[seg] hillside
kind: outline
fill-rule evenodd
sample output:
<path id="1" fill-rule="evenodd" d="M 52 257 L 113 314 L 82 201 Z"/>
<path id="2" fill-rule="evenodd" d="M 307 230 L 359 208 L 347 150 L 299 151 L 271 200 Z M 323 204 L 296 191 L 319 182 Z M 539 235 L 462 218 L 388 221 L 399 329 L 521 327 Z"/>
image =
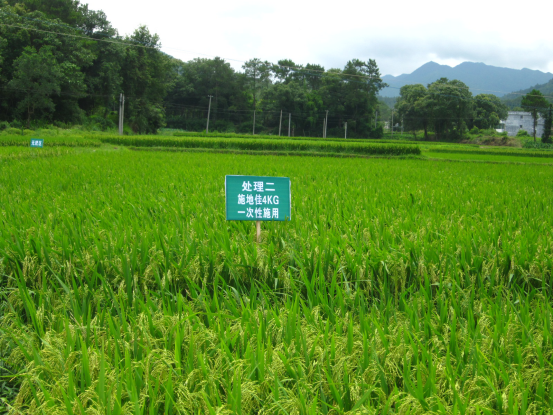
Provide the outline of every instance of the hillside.
<path id="1" fill-rule="evenodd" d="M 500 99 L 511 108 L 516 107 L 520 107 L 521 105 L 522 96 L 528 93 L 533 89 L 537 89 L 544 94 L 549 102 L 553 103 L 553 78 L 548 82 L 543 84 L 539 84 L 534 86 L 505 95 Z"/>
<path id="2" fill-rule="evenodd" d="M 493 93 L 498 96 L 502 96 L 511 91 L 521 90 L 537 84 L 543 84 L 553 79 L 553 74 L 525 68 L 521 70 L 491 66 L 483 63 L 464 62 L 454 67 L 443 65 L 433 62 L 428 62 L 410 74 L 404 74 L 397 76 L 386 75 L 382 78 L 390 87 L 381 91 L 380 95 L 386 97 L 398 96 L 400 86 L 419 83 L 426 85 L 443 77 L 460 80 L 469 86 L 473 94 L 488 93 Z"/>

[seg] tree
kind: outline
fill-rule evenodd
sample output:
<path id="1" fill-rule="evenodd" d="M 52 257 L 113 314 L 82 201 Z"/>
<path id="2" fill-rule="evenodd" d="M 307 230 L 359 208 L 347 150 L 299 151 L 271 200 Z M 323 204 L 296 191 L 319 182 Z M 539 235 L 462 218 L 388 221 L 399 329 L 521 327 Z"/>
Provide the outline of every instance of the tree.
<path id="1" fill-rule="evenodd" d="M 298 65 L 296 65 L 293 61 L 288 59 L 280 60 L 276 65 L 272 65 L 271 69 L 274 74 L 275 78 L 280 82 L 286 82 L 291 80 L 290 75 L 294 73 L 295 69 Z"/>
<path id="2" fill-rule="evenodd" d="M 268 87 L 271 83 L 270 79 L 272 66 L 268 61 L 263 62 L 257 58 L 255 58 L 248 61 L 242 66 L 246 80 L 247 85 L 252 98 L 254 112 L 257 108 L 257 103 L 261 98 L 262 94 Z"/>
<path id="3" fill-rule="evenodd" d="M 428 95 L 425 99 L 424 104 L 431 117 L 436 135 L 438 139 L 445 138 L 458 138 L 462 137 L 466 128 L 466 119 L 472 118 L 473 106 L 473 102 L 472 95 L 468 87 L 463 82 L 456 80 L 449 80 L 446 78 L 441 78 L 428 86 Z"/>
<path id="4" fill-rule="evenodd" d="M 307 64 L 304 69 L 303 74 L 309 88 L 313 90 L 318 90 L 321 86 L 321 79 L 322 75 L 325 71 L 325 68 L 323 66 L 315 64 Z"/>
<path id="5" fill-rule="evenodd" d="M 123 91 L 128 98 L 126 102 L 126 114 L 133 130 L 138 133 L 154 133 L 165 124 L 165 110 L 163 104 L 163 100 L 172 81 L 171 74 L 171 58 L 161 52 L 158 35 L 150 33 L 146 26 L 141 26 L 134 32 L 132 36 L 126 39 L 129 43 L 133 43 L 144 47 L 127 46 L 123 67 Z"/>
<path id="6" fill-rule="evenodd" d="M 42 0 L 8 0 L 7 3 L 13 6 L 19 4 L 23 4 L 28 11 L 40 11 L 50 18 L 56 18 L 68 24 L 74 25 L 82 22 L 84 12 L 88 9 L 88 5 L 81 5 L 79 1 L 75 0 L 50 0 L 46 1 Z"/>
<path id="7" fill-rule="evenodd" d="M 553 125 L 553 105 L 551 104 L 550 103 L 549 111 L 546 112 L 546 114 L 544 126 L 544 131 L 542 137 L 542 142 L 545 143 L 553 143 L 553 141 L 551 138 L 552 129 Z"/>
<path id="8" fill-rule="evenodd" d="M 496 96 L 492 94 L 480 94 L 474 97 L 474 114 L 475 118 L 474 123 L 479 129 L 486 129 L 493 128 L 498 124 L 501 119 L 506 120 L 508 113 L 508 107 Z"/>
<path id="9" fill-rule="evenodd" d="M 542 93 L 538 89 L 534 89 L 522 98 L 522 106 L 526 111 L 531 113 L 533 120 L 533 132 L 534 142 L 536 142 L 536 129 L 538 120 L 541 114 L 546 114 L 548 109 L 548 103 Z"/>
<path id="10" fill-rule="evenodd" d="M 37 110 L 47 113 L 51 113 L 56 109 L 51 95 L 60 93 L 63 76 L 62 71 L 54 56 L 50 47 L 43 47 L 37 52 L 33 47 L 27 47 L 19 58 L 13 63 L 16 70 L 14 78 L 9 82 L 9 87 L 21 91 L 23 98 L 19 101 L 18 108 L 19 111 L 27 114 L 27 128 L 30 128 L 31 119 Z"/>
<path id="11" fill-rule="evenodd" d="M 0 38 L 0 78 L 2 75 L 2 69 L 3 57 L 2 55 L 5 48 L 7 44 L 7 40 L 5 39 Z"/>
<path id="12" fill-rule="evenodd" d="M 425 141 L 428 139 L 428 129 L 430 121 L 429 112 L 425 100 L 428 95 L 428 90 L 421 84 L 415 84 L 411 85 L 406 85 L 400 88 L 400 96 L 395 106 L 399 117 L 403 119 L 405 127 L 408 131 L 412 131 L 416 140 L 416 130 L 423 129 Z"/>

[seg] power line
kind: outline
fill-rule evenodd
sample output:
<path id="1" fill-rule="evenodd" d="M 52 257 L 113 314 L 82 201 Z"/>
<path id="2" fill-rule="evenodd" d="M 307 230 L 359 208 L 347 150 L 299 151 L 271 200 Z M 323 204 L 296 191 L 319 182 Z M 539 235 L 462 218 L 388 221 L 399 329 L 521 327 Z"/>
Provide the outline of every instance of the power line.
<path id="1" fill-rule="evenodd" d="M 13 25 L 4 23 L 0 23 L 0 26 L 3 26 L 35 31 L 40 32 L 59 35 L 66 36 L 94 41 L 107 42 L 107 43 L 120 44 L 124 45 L 129 46 L 139 47 L 149 49 L 159 50 L 157 46 L 149 46 L 138 44 L 134 44 L 128 43 L 121 41 L 102 39 L 98 39 L 87 36 L 83 36 L 72 34 L 66 33 L 62 33 L 29 27 L 25 26 Z"/>
<path id="2" fill-rule="evenodd" d="M 330 72 L 322 70 L 317 70 L 313 68 L 307 68 L 295 66 L 289 66 L 271 63 L 269 62 L 270 65 L 284 69 L 288 69 L 297 72 L 302 72 L 307 70 L 312 71 L 306 74 L 317 76 L 321 76 L 325 75 L 330 76 L 355 77 L 356 78 L 376 80 L 382 82 L 384 82 L 381 77 L 367 75 Z M 83 36 L 44 30 L 26 26 L 12 25 L 4 23 L 0 23 L 0 26 L 5 26 L 53 34 L 91 40 L 118 44 L 122 44 L 129 46 L 140 47 L 150 49 L 160 50 L 161 46 L 150 46 L 142 44 L 130 43 L 104 39 L 99 39 L 87 36 Z M 513 92 L 491 90 L 476 88 L 472 88 L 472 90 L 504 94 L 517 95 L 523 96 L 528 94 Z M 165 48 L 188 53 L 193 53 L 214 58 L 219 56 L 210 55 L 181 49 L 167 47 Z M 242 63 L 247 63 L 247 61 L 227 58 L 221 58 L 224 60 Z M 465 89 L 465 87 L 453 85 L 448 85 L 448 87 L 463 89 Z M 399 89 L 401 88 L 388 86 L 390 88 Z M 553 96 L 543 96 L 547 98 L 553 98 Z M 321 75 L 318 75 L 311 72 L 316 72 Z M 538 95 L 530 95 L 534 97 Z M 77 27 L 75 30 L 79 30 Z"/>

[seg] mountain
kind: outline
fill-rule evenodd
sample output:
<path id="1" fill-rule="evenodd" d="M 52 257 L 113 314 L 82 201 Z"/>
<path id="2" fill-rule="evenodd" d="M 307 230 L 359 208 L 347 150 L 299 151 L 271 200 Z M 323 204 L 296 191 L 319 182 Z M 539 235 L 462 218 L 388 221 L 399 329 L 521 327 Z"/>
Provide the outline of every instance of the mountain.
<path id="1" fill-rule="evenodd" d="M 546 99 L 551 103 L 553 103 L 553 78 L 549 82 L 542 84 L 538 84 L 534 86 L 505 95 L 501 99 L 505 104 L 511 108 L 520 107 L 521 105 L 522 96 L 530 92 L 534 89 L 536 89 L 546 96 Z"/>
<path id="2" fill-rule="evenodd" d="M 410 74 L 404 74 L 397 76 L 387 75 L 382 78 L 390 87 L 384 89 L 380 92 L 380 96 L 399 96 L 399 87 L 409 84 L 419 84 L 427 85 L 443 77 L 451 80 L 457 79 L 468 85 L 474 95 L 482 93 L 492 93 L 500 97 L 513 91 L 529 88 L 533 85 L 546 83 L 553 78 L 553 74 L 525 68 L 521 70 L 491 66 L 483 63 L 465 62 L 453 67 L 432 62 L 428 62 Z"/>

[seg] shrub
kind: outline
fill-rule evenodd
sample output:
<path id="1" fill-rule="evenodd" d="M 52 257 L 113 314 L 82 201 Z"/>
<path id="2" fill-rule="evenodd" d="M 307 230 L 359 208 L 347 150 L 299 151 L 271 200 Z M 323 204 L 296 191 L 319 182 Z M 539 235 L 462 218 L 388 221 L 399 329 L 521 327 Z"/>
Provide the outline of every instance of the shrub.
<path id="1" fill-rule="evenodd" d="M 469 133 L 472 135 L 474 135 L 478 134 L 480 130 L 479 131 L 478 127 L 474 126 L 470 131 Z"/>
<path id="2" fill-rule="evenodd" d="M 20 133 L 22 133 L 21 129 L 11 127 L 6 129 L 5 129 L 3 133 L 7 135 L 23 135 Z"/>
<path id="3" fill-rule="evenodd" d="M 529 136 L 528 132 L 526 130 L 522 130 L 522 129 L 517 132 L 516 137 L 525 137 Z"/>

